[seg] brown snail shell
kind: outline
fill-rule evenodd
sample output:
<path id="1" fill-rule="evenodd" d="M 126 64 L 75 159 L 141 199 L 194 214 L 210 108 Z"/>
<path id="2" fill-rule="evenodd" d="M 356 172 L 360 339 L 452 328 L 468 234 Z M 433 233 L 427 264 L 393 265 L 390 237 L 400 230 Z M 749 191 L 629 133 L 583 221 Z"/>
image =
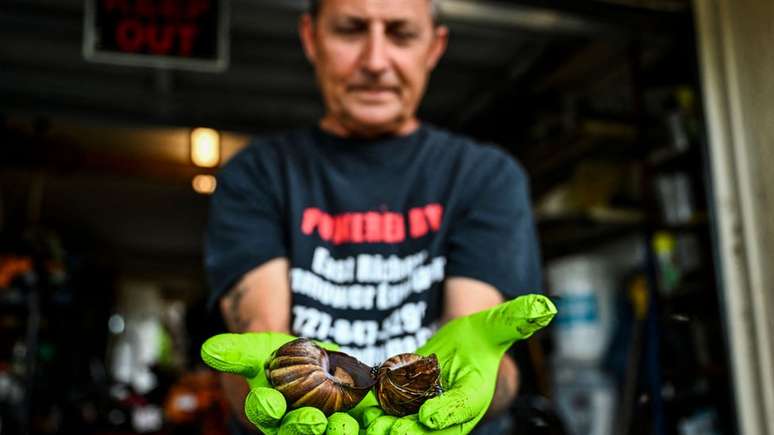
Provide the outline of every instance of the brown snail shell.
<path id="1" fill-rule="evenodd" d="M 417 413 L 421 405 L 427 400 L 443 392 L 440 382 L 440 367 L 435 354 L 425 357 L 414 354 L 400 354 L 386 360 L 379 368 L 375 369 L 377 381 L 375 391 L 378 402 L 385 413 L 399 417 Z"/>
<path id="2" fill-rule="evenodd" d="M 363 399 L 375 382 L 370 367 L 344 353 L 325 350 L 312 341 L 304 338 L 299 338 L 284 345 L 275 351 L 265 367 L 267 378 L 272 386 L 281 392 L 292 409 L 307 406 L 318 408 L 327 416 L 336 412 L 349 410 Z"/>

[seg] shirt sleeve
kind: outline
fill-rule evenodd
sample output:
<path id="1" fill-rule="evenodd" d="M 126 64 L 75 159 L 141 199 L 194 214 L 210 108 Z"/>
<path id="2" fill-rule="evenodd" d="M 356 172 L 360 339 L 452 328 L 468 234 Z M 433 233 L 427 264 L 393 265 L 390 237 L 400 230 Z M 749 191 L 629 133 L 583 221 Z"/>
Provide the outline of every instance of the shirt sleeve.
<path id="1" fill-rule="evenodd" d="M 497 158 L 491 163 L 477 165 L 476 173 L 469 176 L 472 188 L 469 193 L 467 206 L 453 224 L 450 233 L 450 244 L 446 270 L 447 276 L 460 276 L 479 280 L 494 286 L 508 299 L 527 293 L 542 293 L 542 276 L 540 262 L 540 252 L 530 202 L 528 182 L 523 170 L 513 159 L 498 151 L 493 153 Z"/>
<path id="2" fill-rule="evenodd" d="M 231 160 L 218 174 L 216 191 L 211 199 L 209 215 L 205 237 L 204 248 L 205 267 L 211 291 L 208 304 L 211 310 L 222 295 L 239 281 L 244 274 L 270 260 L 287 255 L 281 197 L 277 189 L 278 175 L 276 171 L 277 164 L 262 150 L 255 149 L 261 145 L 251 145 Z"/>

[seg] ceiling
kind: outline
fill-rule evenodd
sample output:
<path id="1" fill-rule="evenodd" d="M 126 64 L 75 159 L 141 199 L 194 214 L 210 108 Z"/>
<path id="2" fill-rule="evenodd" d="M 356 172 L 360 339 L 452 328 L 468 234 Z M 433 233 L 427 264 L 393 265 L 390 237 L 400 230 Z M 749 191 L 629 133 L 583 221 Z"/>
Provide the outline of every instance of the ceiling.
<path id="1" fill-rule="evenodd" d="M 0 15 L 0 59 L 0 110 L 76 116 L 146 124 L 179 125 L 205 124 L 240 130 L 260 131 L 314 123 L 322 112 L 312 72 L 302 53 L 296 33 L 296 22 L 306 2 L 302 0 L 231 0 L 230 63 L 225 73 L 209 73 L 120 66 L 87 62 L 82 54 L 85 0 L 5 0 Z M 461 126 L 486 109 L 486 95 L 504 84 L 512 86 L 536 68 L 540 61 L 584 46 L 589 40 L 608 40 L 624 47 L 629 35 L 664 36 L 654 29 L 669 29 L 685 12 L 684 1 L 629 1 L 642 6 L 635 8 L 597 1 L 492 2 L 449 0 L 442 2 L 443 19 L 452 32 L 449 49 L 433 77 L 422 110 L 424 117 L 438 123 Z"/>
<path id="2" fill-rule="evenodd" d="M 5 143 L 16 145 L 0 164 L 0 187 L 5 198 L 5 222 L 38 221 L 96 241 L 131 258 L 148 258 L 145 264 L 158 263 L 157 258 L 177 258 L 180 265 L 198 258 L 208 199 L 191 192 L 190 177 L 200 172 L 188 163 L 187 148 L 189 127 L 203 125 L 223 129 L 226 158 L 249 140 L 249 134 L 313 124 L 322 113 L 312 71 L 302 53 L 295 31 L 297 19 L 306 2 L 295 0 L 231 0 L 230 63 L 225 72 L 213 73 L 121 66 L 85 61 L 82 52 L 84 0 L 4 0 L 0 13 L 0 105 Z M 420 111 L 423 119 L 454 130 L 499 142 L 527 161 L 530 155 L 524 142 L 534 140 L 536 127 L 562 115 L 563 96 L 573 93 L 590 97 L 597 110 L 619 113 L 629 111 L 632 58 L 647 72 L 645 80 L 658 80 L 660 72 L 682 52 L 670 49 L 692 32 L 690 11 L 685 0 L 624 1 L 534 0 L 503 2 L 449 0 L 442 2 L 443 20 L 452 30 L 449 49 L 432 78 Z M 39 189 L 42 197 L 30 194 Z"/>

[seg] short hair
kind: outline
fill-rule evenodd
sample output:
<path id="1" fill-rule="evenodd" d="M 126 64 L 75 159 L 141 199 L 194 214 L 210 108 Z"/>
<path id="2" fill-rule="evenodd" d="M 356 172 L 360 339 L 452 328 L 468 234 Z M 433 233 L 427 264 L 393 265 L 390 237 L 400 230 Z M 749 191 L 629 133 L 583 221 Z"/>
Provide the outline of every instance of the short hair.
<path id="1" fill-rule="evenodd" d="M 431 11 L 433 22 L 437 25 L 439 21 L 440 9 L 439 0 L 429 0 L 431 3 Z M 319 13 L 321 6 L 322 0 L 309 0 L 309 7 L 308 11 L 312 17 L 317 17 Z"/>

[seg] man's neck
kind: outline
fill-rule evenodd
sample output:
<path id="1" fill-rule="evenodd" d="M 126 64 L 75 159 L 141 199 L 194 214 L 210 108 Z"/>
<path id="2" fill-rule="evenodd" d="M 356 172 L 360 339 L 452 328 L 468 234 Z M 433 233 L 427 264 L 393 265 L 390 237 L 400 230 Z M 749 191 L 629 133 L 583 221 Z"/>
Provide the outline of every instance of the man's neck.
<path id="1" fill-rule="evenodd" d="M 322 130 L 335 136 L 346 138 L 360 138 L 369 139 L 384 136 L 406 136 L 414 132 L 420 127 L 420 123 L 417 118 L 413 118 L 404 122 L 399 126 L 394 127 L 372 128 L 365 126 L 363 128 L 349 127 L 332 117 L 325 117 L 320 120 L 319 125 Z"/>

